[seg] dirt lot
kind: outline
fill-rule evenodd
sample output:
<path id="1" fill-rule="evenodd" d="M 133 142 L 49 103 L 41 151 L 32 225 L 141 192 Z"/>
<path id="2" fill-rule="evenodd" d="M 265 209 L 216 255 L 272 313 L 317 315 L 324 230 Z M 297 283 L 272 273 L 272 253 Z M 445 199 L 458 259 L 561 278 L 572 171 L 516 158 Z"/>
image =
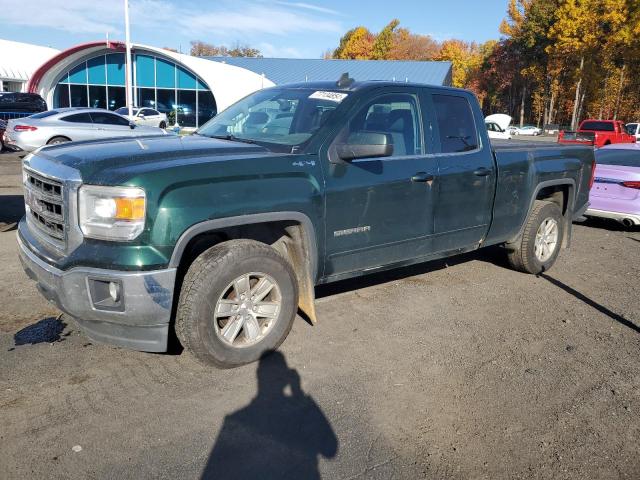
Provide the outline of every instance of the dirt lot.
<path id="1" fill-rule="evenodd" d="M 229 466 L 238 474 L 228 478 L 403 478 L 491 479 L 506 478 L 637 479 L 640 475 L 640 320 L 639 307 L 640 231 L 625 231 L 608 222 L 575 226 L 574 244 L 547 275 L 535 278 L 509 270 L 496 249 L 317 289 L 319 324 L 313 328 L 299 318 L 279 355 L 243 368 L 223 372 L 200 366 L 187 354 L 153 355 L 92 344 L 67 319 L 42 300 L 19 267 L 13 230 L 0 234 L 2 312 L 0 316 L 0 477 L 5 478 L 227 478 L 216 473 Z M 21 212 L 19 162 L 15 155 L 0 155 L 0 220 L 8 229 Z"/>

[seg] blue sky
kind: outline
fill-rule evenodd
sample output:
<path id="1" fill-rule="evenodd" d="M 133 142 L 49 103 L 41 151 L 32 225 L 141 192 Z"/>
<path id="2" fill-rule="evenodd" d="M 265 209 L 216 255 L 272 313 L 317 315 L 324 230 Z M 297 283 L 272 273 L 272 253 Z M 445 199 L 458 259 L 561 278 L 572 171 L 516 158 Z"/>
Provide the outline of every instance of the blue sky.
<path id="1" fill-rule="evenodd" d="M 363 25 L 376 32 L 395 16 L 401 21 L 401 25 L 416 33 L 429 34 L 438 40 L 454 38 L 480 42 L 499 37 L 498 26 L 505 14 L 507 0 L 457 0 L 449 2 L 441 0 L 367 0 L 292 1 L 286 0 L 130 0 L 131 10 L 132 42 L 161 47 L 171 47 L 188 52 L 191 39 L 232 46 L 238 42 L 259 48 L 265 56 L 319 58 L 326 49 L 336 47 L 341 34 L 354 26 Z M 111 39 L 124 39 L 123 12 L 123 0 L 28 0 L 21 2 L 14 0 L 0 0 L 0 38 L 44 45 L 63 49 L 81 42 L 104 39 L 108 33 Z"/>

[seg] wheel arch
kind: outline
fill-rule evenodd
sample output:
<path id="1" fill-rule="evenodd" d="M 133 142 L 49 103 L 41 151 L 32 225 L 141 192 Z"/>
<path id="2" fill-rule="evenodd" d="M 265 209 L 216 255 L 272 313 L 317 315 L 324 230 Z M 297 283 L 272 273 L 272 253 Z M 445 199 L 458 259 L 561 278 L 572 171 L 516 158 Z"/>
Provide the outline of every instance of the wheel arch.
<path id="1" fill-rule="evenodd" d="M 176 292 L 180 287 L 180 272 L 184 274 L 193 260 L 205 250 L 223 241 L 239 239 L 252 239 L 271 245 L 290 261 L 296 273 L 299 289 L 299 307 L 307 316 L 312 323 L 316 323 L 314 286 L 318 276 L 319 261 L 315 228 L 309 217 L 303 213 L 290 211 L 292 212 L 274 212 L 237 216 L 204 221 L 191 226 L 180 236 L 176 244 L 169 263 L 169 268 L 177 268 L 179 273 L 176 283 Z"/>
<path id="2" fill-rule="evenodd" d="M 566 178 L 562 179 L 550 180 L 538 183 L 530 200 L 525 220 L 521 226 L 517 235 L 512 239 L 507 242 L 507 244 L 517 242 L 522 237 L 526 223 L 533 209 L 536 200 L 546 200 L 555 203 L 561 208 L 565 223 L 563 243 L 563 247 L 569 247 L 570 245 L 572 230 L 572 220 L 575 203 L 576 181 L 571 178 Z"/>

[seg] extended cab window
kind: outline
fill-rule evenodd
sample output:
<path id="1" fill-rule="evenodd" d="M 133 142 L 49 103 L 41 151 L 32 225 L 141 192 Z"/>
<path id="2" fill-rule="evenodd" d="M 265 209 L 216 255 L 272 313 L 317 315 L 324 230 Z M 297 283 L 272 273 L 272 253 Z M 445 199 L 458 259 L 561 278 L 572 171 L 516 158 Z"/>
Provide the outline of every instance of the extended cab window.
<path id="1" fill-rule="evenodd" d="M 355 133 L 371 132 L 384 133 L 391 137 L 393 144 L 393 156 L 419 155 L 423 153 L 418 104 L 416 96 L 408 94 L 391 94 L 382 96 L 367 104 L 353 117 L 349 123 L 346 137 Z"/>
<path id="2" fill-rule="evenodd" d="M 476 150 L 479 146 L 477 131 L 471 106 L 465 97 L 450 95 L 442 95 L 438 94 L 432 96 L 435 109 L 436 119 L 439 131 L 441 153 L 455 153 Z"/>
<path id="3" fill-rule="evenodd" d="M 299 146 L 306 142 L 324 125 L 331 114 L 343 101 L 348 96 L 348 92 L 328 91 L 319 91 L 312 89 L 274 88 L 259 91 L 238 102 L 219 114 L 199 129 L 197 133 L 205 136 L 258 143 L 280 151 L 291 151 L 294 146 Z"/>

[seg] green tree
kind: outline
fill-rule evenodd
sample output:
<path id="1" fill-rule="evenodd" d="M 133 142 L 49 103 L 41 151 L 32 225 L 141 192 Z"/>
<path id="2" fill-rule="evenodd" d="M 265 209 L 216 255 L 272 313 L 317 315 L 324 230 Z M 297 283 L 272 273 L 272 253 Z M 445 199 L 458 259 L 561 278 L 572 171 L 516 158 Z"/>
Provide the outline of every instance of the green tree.
<path id="1" fill-rule="evenodd" d="M 393 46 L 394 36 L 394 32 L 400 23 L 398 19 L 393 19 L 388 25 L 384 27 L 382 31 L 377 35 L 373 44 L 372 58 L 376 60 L 381 60 L 388 59 Z"/>

